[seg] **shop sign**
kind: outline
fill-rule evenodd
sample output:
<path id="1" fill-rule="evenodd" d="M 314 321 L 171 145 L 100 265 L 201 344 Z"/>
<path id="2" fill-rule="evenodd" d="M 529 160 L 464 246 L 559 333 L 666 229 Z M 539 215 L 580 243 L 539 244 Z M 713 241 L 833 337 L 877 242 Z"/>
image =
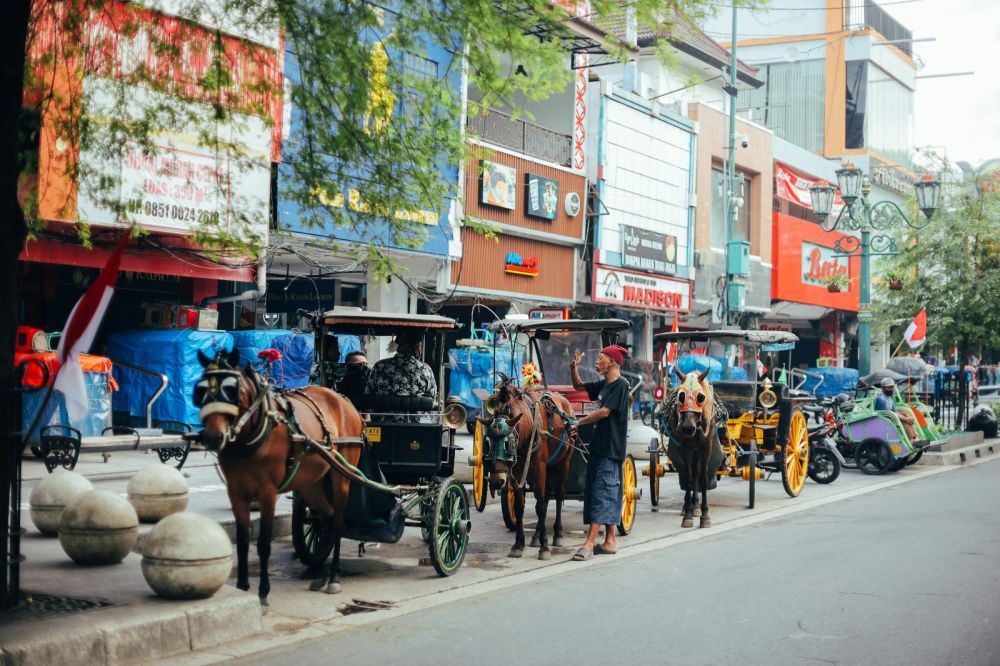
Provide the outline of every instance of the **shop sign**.
<path id="1" fill-rule="evenodd" d="M 537 217 L 550 220 L 554 220 L 557 216 L 558 210 L 559 194 L 558 181 L 529 173 L 526 177 L 526 206 L 525 211 L 528 216 Z"/>
<path id="2" fill-rule="evenodd" d="M 508 252 L 505 259 L 505 273 L 533 277 L 538 275 L 538 260 L 535 256 L 526 258 L 515 252 Z"/>
<path id="3" fill-rule="evenodd" d="M 690 310 L 691 282 L 683 280 L 668 278 L 598 265 L 594 270 L 594 281 L 592 295 L 593 302 L 613 304 L 636 308 L 686 312 Z"/>
<path id="4" fill-rule="evenodd" d="M 623 246 L 623 256 L 622 263 L 629 268 L 661 274 L 673 275 L 676 271 L 677 247 L 677 237 L 627 225 L 622 225 L 621 230 Z"/>
<path id="5" fill-rule="evenodd" d="M 834 249 L 803 241 L 802 246 L 802 283 L 809 285 L 825 285 L 829 277 L 835 274 L 849 275 L 848 265 L 845 257 L 837 256 Z"/>
<path id="6" fill-rule="evenodd" d="M 557 308 L 537 308 L 529 311 L 528 315 L 529 319 L 538 320 L 563 320 L 570 319 L 570 310 L 567 308 L 563 309 Z"/>
<path id="7" fill-rule="evenodd" d="M 763 331 L 771 331 L 792 332 L 792 328 L 791 324 L 761 322 L 758 328 Z"/>
<path id="8" fill-rule="evenodd" d="M 482 171 L 480 182 L 480 203 L 510 210 L 514 210 L 516 206 L 516 169 L 484 159 L 481 163 Z"/>

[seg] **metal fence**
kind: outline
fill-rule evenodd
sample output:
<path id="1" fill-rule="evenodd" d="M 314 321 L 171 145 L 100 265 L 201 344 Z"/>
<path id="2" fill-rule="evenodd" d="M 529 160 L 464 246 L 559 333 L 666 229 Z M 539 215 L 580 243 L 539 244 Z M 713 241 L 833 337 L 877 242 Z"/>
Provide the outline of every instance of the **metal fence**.
<path id="1" fill-rule="evenodd" d="M 471 114 L 467 122 L 471 134 L 487 142 L 500 146 L 510 148 L 524 154 L 533 156 L 546 161 L 566 166 L 571 165 L 572 147 L 572 137 L 511 116 L 499 111 L 490 109 L 484 114 Z"/>
<path id="2" fill-rule="evenodd" d="M 975 405 L 975 397 L 970 390 L 970 385 L 967 374 L 963 372 L 956 372 L 939 376 L 935 379 L 934 393 L 920 394 L 920 399 L 932 408 L 934 421 L 941 429 L 946 430 L 960 431 L 965 429 L 968 421 L 969 410 Z"/>
<path id="3" fill-rule="evenodd" d="M 910 57 L 912 53 L 912 32 L 892 17 L 876 3 L 869 0 L 849 0 L 845 3 L 844 28 L 850 30 L 857 30 L 865 28 L 872 28 L 884 37 L 886 41 L 907 40 L 894 44 Z"/>

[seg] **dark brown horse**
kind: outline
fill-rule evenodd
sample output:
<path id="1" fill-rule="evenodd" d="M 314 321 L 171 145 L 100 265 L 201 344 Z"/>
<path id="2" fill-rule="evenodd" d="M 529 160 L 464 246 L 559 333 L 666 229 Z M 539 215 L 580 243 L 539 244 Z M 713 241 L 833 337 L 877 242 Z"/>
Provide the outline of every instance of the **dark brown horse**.
<path id="1" fill-rule="evenodd" d="M 707 498 L 711 475 L 716 471 L 709 468 L 715 434 L 713 388 L 707 380 L 708 369 L 702 373 L 694 371 L 685 375 L 675 367 L 675 372 L 682 382 L 668 397 L 666 414 L 667 424 L 671 437 L 678 444 L 679 460 L 672 460 L 679 473 L 681 487 L 685 490 L 682 527 L 692 527 L 694 512 L 697 506 L 697 494 L 701 491 L 701 507 L 700 527 L 711 527 Z"/>
<path id="2" fill-rule="evenodd" d="M 248 557 L 250 537 L 250 502 L 256 498 L 260 511 L 260 528 L 257 543 L 260 566 L 259 599 L 265 607 L 270 587 L 268 569 L 276 501 L 279 494 L 298 490 L 310 507 L 331 520 L 334 534 L 334 552 L 329 572 L 313 580 L 310 589 L 336 593 L 340 591 L 339 566 L 341 531 L 349 490 L 349 479 L 338 472 L 315 450 L 303 442 L 301 435 L 328 448 L 335 448 L 352 465 L 357 465 L 361 452 L 362 419 L 350 402 L 327 388 L 312 386 L 299 390 L 276 392 L 264 383 L 249 363 L 240 372 L 238 352 L 221 352 L 212 360 L 199 352 L 199 360 L 205 369 L 203 377 L 195 386 L 194 397 L 204 429 L 200 434 L 200 442 L 211 451 L 217 452 L 236 523 L 237 551 L 237 588 L 249 590 Z M 293 438 L 290 427 L 298 431 L 299 437 Z"/>
<path id="3" fill-rule="evenodd" d="M 574 448 L 574 439 L 567 430 L 566 419 L 575 416 L 572 407 L 562 394 L 518 389 L 506 376 L 502 376 L 492 399 L 495 409 L 491 419 L 479 418 L 486 428 L 494 464 L 490 479 L 490 486 L 505 493 L 508 476 L 513 484 L 514 500 L 515 543 L 509 553 L 509 557 L 519 558 L 523 555 L 525 540 L 523 521 L 527 484 L 532 487 L 536 500 L 535 508 L 538 522 L 531 545 L 539 545 L 539 559 L 548 560 L 551 556 L 545 523 L 549 497 L 556 499 L 556 516 L 553 528 L 553 546 L 561 546 L 563 533 L 561 519 L 562 507 L 565 497 L 565 487 Z M 509 434 L 514 434 L 516 455 L 514 461 L 498 459 L 497 453 Z"/>

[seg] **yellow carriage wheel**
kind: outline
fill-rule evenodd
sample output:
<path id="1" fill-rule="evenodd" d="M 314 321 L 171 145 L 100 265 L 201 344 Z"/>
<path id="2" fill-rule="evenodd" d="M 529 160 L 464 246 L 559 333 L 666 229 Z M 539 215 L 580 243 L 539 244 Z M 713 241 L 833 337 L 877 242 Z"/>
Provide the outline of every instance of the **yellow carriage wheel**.
<path id="1" fill-rule="evenodd" d="M 637 477 L 635 463 L 632 455 L 628 455 L 623 463 L 623 499 L 621 520 L 616 530 L 620 536 L 628 535 L 632 528 L 635 520 L 638 492 L 637 487 Z"/>
<path id="2" fill-rule="evenodd" d="M 477 420 L 474 435 L 473 455 L 470 461 L 472 468 L 473 494 L 473 498 L 477 512 L 483 511 L 487 502 L 487 489 L 485 476 L 484 453 L 484 443 L 483 424 Z"/>
<path id="3" fill-rule="evenodd" d="M 788 437 L 788 441 L 785 443 L 782 470 L 782 483 L 788 495 L 794 497 L 799 495 L 805 483 L 807 476 L 809 456 L 809 444 L 807 422 L 801 411 L 796 410 L 792 413 Z"/>
<path id="4" fill-rule="evenodd" d="M 501 499 L 501 506 L 503 521 L 508 530 L 512 531 L 516 529 L 516 517 L 517 491 L 515 487 L 511 476 L 512 472 L 508 472 L 508 476 L 505 487 L 504 493 Z"/>

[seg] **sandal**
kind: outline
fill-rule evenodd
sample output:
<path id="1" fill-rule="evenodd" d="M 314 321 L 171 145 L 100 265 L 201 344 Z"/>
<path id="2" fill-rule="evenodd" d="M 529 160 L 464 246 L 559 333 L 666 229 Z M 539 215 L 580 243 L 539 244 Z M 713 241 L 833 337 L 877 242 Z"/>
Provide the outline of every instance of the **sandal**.
<path id="1" fill-rule="evenodd" d="M 593 559 L 594 555 L 594 551 L 592 551 L 584 547 L 580 547 L 573 556 L 572 559 L 574 561 L 585 561 Z"/>
<path id="2" fill-rule="evenodd" d="M 617 549 L 613 550 L 605 548 L 603 544 L 596 544 L 594 548 L 594 554 L 607 554 L 612 555 L 617 553 Z"/>

